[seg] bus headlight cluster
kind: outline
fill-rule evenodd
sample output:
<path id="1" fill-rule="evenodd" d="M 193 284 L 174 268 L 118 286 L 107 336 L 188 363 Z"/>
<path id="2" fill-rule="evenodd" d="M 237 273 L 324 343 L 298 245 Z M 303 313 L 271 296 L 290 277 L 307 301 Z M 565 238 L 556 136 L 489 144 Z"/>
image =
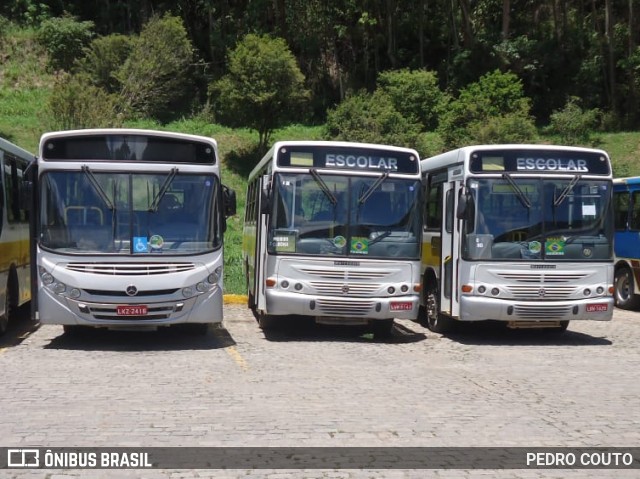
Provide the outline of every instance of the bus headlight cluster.
<path id="1" fill-rule="evenodd" d="M 213 273 L 209 274 L 205 280 L 199 282 L 194 285 L 185 287 L 182 289 L 182 293 L 183 297 L 188 298 L 192 297 L 196 293 L 200 294 L 205 293 L 217 287 L 219 282 L 221 278 L 222 268 L 218 267 Z"/>
<path id="2" fill-rule="evenodd" d="M 282 279 L 279 284 L 280 288 L 285 289 L 289 289 L 291 285 L 291 283 L 286 279 Z M 295 291 L 300 292 L 303 288 L 303 284 L 299 282 L 295 282 L 297 283 L 293 284 L 293 289 L 295 289 Z M 269 286 L 269 281 L 267 281 L 267 286 Z"/>
<path id="3" fill-rule="evenodd" d="M 81 296 L 81 292 L 79 288 L 74 287 L 70 288 L 64 283 L 56 279 L 52 274 L 48 272 L 41 266 L 39 269 L 40 274 L 40 278 L 44 286 L 51 291 L 59 295 L 63 295 L 68 297 L 72 299 L 77 299 Z"/>

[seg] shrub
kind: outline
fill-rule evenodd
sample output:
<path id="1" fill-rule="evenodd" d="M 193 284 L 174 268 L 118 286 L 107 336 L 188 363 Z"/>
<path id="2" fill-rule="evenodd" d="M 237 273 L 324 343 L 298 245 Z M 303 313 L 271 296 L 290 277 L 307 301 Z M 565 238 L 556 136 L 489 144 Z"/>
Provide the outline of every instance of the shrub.
<path id="1" fill-rule="evenodd" d="M 54 69 L 61 69 L 69 71 L 77 59 L 81 58 L 84 49 L 89 43 L 93 35 L 93 31 L 94 23 L 90 21 L 83 21 L 81 22 L 70 16 L 64 16 L 44 20 L 36 34 L 36 40 L 43 45 L 49 56 L 49 66 Z"/>
<path id="2" fill-rule="evenodd" d="M 259 132 L 259 150 L 264 151 L 273 131 L 278 128 L 294 122 L 302 117 L 309 93 L 304 87 L 304 77 L 286 43 L 283 39 L 263 35 L 247 34 L 229 55 L 228 74 L 210 86 L 216 114 L 224 124 L 234 127 L 248 127 Z"/>
<path id="3" fill-rule="evenodd" d="M 86 75 L 95 86 L 102 88 L 111 93 L 119 92 L 120 84 L 115 75 L 125 62 L 132 49 L 132 43 L 131 38 L 120 34 L 112 34 L 112 35 L 95 38 L 85 50 L 85 55 L 77 64 L 78 71 Z"/>
<path id="4" fill-rule="evenodd" d="M 174 119 L 189 111 L 194 94 L 193 71 L 193 48 L 181 19 L 167 15 L 161 18 L 155 16 L 145 25 L 139 37 L 133 43 L 131 52 L 119 71 L 115 75 L 116 80 L 122 85 L 121 96 L 130 111 L 141 117 L 148 117 L 164 122 Z"/>
<path id="5" fill-rule="evenodd" d="M 597 109 L 583 110 L 580 104 L 580 99 L 576 97 L 570 97 L 562 110 L 556 110 L 551 114 L 548 131 L 559 136 L 561 142 L 568 145 L 593 145 L 595 140 L 592 138 L 592 134 L 598 125 L 601 111 Z"/>
<path id="6" fill-rule="evenodd" d="M 390 97 L 385 93 L 379 90 L 371 94 L 364 92 L 348 97 L 334 109 L 328 112 L 325 137 L 329 139 L 387 144 L 415 148 L 418 143 L 419 125 L 411 122 L 396 110 Z"/>
<path id="7" fill-rule="evenodd" d="M 473 143 L 481 143 L 488 138 L 492 138 L 494 142 L 508 142 L 511 138 L 518 137 L 522 141 L 528 141 L 535 138 L 535 127 L 533 119 L 530 115 L 530 100 L 524 96 L 521 82 L 515 74 L 495 71 L 482 77 L 476 82 L 461 90 L 459 96 L 449 104 L 442 116 L 438 130 L 447 148 L 455 148 L 464 144 Z"/>
<path id="8" fill-rule="evenodd" d="M 116 127 L 122 124 L 122 115 L 118 110 L 119 101 L 117 96 L 110 94 L 88 82 L 85 77 L 63 73 L 56 79 L 47 109 L 51 129 L 73 129 L 107 127 Z"/>
<path id="9" fill-rule="evenodd" d="M 433 130 L 438 124 L 439 115 L 447 101 L 447 96 L 439 89 L 437 75 L 433 72 L 422 70 L 397 70 L 384 72 L 379 75 L 377 80 L 378 88 L 389 95 L 397 111 L 414 123 L 418 123 L 424 131 Z"/>

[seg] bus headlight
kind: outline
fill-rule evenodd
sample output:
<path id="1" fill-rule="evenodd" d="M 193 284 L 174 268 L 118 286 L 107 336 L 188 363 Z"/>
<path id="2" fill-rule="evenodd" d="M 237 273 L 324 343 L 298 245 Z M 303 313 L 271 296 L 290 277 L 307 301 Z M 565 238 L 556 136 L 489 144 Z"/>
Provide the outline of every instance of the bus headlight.
<path id="1" fill-rule="evenodd" d="M 45 272 L 41 274 L 41 279 L 43 283 L 43 284 L 47 286 L 52 284 L 55 280 L 55 279 L 50 273 L 46 272 Z"/>
<path id="2" fill-rule="evenodd" d="M 202 293 L 208 290 L 208 289 L 207 285 L 203 282 L 199 282 L 196 286 L 196 290 L 201 293 Z"/>
<path id="3" fill-rule="evenodd" d="M 207 282 L 212 285 L 216 284 L 219 282 L 222 271 L 222 267 L 217 267 L 216 270 L 207 277 Z"/>
<path id="4" fill-rule="evenodd" d="M 66 290 L 66 285 L 63 283 L 55 283 L 55 284 L 53 287 L 54 292 L 58 294 L 61 294 L 65 292 Z"/>
<path id="5" fill-rule="evenodd" d="M 193 296 L 194 292 L 192 287 L 186 287 L 182 289 L 182 295 L 186 298 Z"/>
<path id="6" fill-rule="evenodd" d="M 81 293 L 79 289 L 77 288 L 72 288 L 69 292 L 68 294 L 71 299 L 77 299 L 80 297 Z"/>

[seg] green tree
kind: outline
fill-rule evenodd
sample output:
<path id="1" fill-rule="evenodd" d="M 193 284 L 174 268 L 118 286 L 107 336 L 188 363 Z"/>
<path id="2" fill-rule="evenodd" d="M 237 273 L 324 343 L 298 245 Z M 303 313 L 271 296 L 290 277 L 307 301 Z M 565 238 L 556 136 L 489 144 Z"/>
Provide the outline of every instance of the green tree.
<path id="1" fill-rule="evenodd" d="M 329 111 L 325 128 L 325 138 L 335 140 L 352 141 L 387 144 L 415 148 L 418 143 L 418 138 L 420 126 L 412 122 L 396 110 L 390 97 L 385 93 L 379 90 L 371 94 L 363 92 L 348 97 L 334 109 Z"/>
<path id="2" fill-rule="evenodd" d="M 210 90 L 214 99 L 214 109 L 219 119 L 227 125 L 237 127 L 246 127 L 259 131 L 259 151 L 264 151 L 274 130 L 301 118 L 310 93 L 304 87 L 304 77 L 299 68 L 294 57 L 283 39 L 263 35 L 247 34 L 229 55 L 228 74 L 212 84 Z"/>
<path id="3" fill-rule="evenodd" d="M 404 69 L 384 72 L 378 76 L 377 82 L 380 89 L 389 95 L 397 111 L 414 123 L 419 123 L 424 131 L 434 130 L 438 123 L 439 115 L 448 97 L 440 90 L 436 73 L 424 70 L 412 70 Z"/>
<path id="4" fill-rule="evenodd" d="M 152 118 L 162 122 L 172 120 L 189 111 L 194 97 L 193 64 L 194 55 L 192 46 L 181 20 L 177 17 L 167 15 L 161 18 L 155 16 L 145 25 L 139 37 L 134 40 L 131 52 L 122 66 L 114 76 L 122 86 L 120 95 L 126 106 L 135 114 L 142 117 Z"/>
<path id="5" fill-rule="evenodd" d="M 116 77 L 117 72 L 125 62 L 133 47 L 131 38 L 120 34 L 114 34 L 94 39 L 85 51 L 85 56 L 77 63 L 78 71 L 88 76 L 94 85 L 102 88 L 111 93 L 115 93 L 119 91 L 121 87 L 120 83 Z"/>
<path id="6" fill-rule="evenodd" d="M 485 75 L 462 90 L 457 98 L 451 102 L 443 115 L 438 130 L 447 148 L 453 148 L 470 143 L 486 143 L 489 137 L 493 142 L 528 141 L 535 139 L 535 125 L 530 113 L 530 100 L 524 96 L 521 82 L 515 74 L 496 71 Z"/>
<path id="7" fill-rule="evenodd" d="M 82 57 L 83 50 L 89 43 L 93 36 L 93 31 L 94 23 L 90 21 L 78 21 L 73 17 L 66 15 L 61 17 L 53 18 L 43 21 L 36 35 L 36 39 L 40 44 L 44 46 L 49 56 L 49 65 L 54 69 L 61 69 L 69 71 L 76 60 Z"/>

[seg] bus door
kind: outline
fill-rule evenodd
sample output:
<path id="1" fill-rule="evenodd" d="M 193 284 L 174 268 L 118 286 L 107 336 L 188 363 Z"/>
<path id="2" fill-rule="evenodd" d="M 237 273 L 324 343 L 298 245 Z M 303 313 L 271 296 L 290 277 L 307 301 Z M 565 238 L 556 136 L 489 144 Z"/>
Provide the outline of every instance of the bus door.
<path id="1" fill-rule="evenodd" d="M 458 270 L 460 259 L 461 245 L 459 221 L 456 217 L 456 212 L 463 182 L 463 167 L 459 165 L 449 169 L 448 180 L 443 189 L 443 219 L 441 229 L 441 245 L 442 249 L 440 278 L 442 278 L 440 292 L 440 304 L 441 312 L 452 317 L 459 317 L 459 300 L 458 285 L 459 279 Z"/>
<path id="2" fill-rule="evenodd" d="M 270 175 L 261 175 L 259 181 L 258 186 L 259 190 L 257 212 L 258 210 L 258 216 L 256 224 L 255 259 L 254 266 L 255 270 L 252 276 L 254 282 L 252 289 L 255 293 L 256 311 L 266 311 L 266 265 L 268 234 L 268 225 L 270 221 L 271 185 Z"/>

